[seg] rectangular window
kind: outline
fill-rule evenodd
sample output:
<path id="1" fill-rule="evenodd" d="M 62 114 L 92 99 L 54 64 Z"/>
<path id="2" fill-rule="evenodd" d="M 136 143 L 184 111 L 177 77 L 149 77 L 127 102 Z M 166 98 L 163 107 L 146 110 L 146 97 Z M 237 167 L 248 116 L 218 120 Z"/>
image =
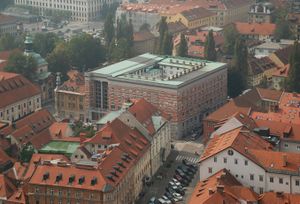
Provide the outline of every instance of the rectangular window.
<path id="1" fill-rule="evenodd" d="M 217 157 L 214 157 L 214 162 L 217 162 Z"/>
<path id="2" fill-rule="evenodd" d="M 238 164 L 238 159 L 234 159 L 234 163 L 237 164 Z"/>
<path id="3" fill-rule="evenodd" d="M 284 144 L 284 147 L 287 148 L 288 148 L 288 144 Z"/>
<path id="4" fill-rule="evenodd" d="M 295 180 L 295 185 L 298 186 L 299 186 L 299 180 Z"/>
<path id="5" fill-rule="evenodd" d="M 208 173 L 212 174 L 210 173 L 212 173 L 212 168 L 210 166 L 208 169 Z"/>
<path id="6" fill-rule="evenodd" d="M 272 177 L 270 177 L 270 183 L 273 183 L 274 182 L 274 178 Z"/>
<path id="7" fill-rule="evenodd" d="M 263 182 L 263 175 L 259 175 L 259 181 Z"/>
<path id="8" fill-rule="evenodd" d="M 223 158 L 223 162 L 226 163 L 227 163 L 227 158 Z"/>
<path id="9" fill-rule="evenodd" d="M 297 150 L 299 151 L 300 150 L 300 146 L 297 146 Z"/>
<path id="10" fill-rule="evenodd" d="M 244 164 L 245 162 L 245 166 L 248 166 L 248 160 L 245 160 Z"/>
<path id="11" fill-rule="evenodd" d="M 250 174 L 250 180 L 254 180 L 254 174 Z"/>
<path id="12" fill-rule="evenodd" d="M 283 178 L 279 178 L 279 183 L 282 184 L 283 184 Z"/>
<path id="13" fill-rule="evenodd" d="M 265 193 L 264 192 L 264 189 L 263 188 L 259 188 L 260 195 L 261 194 Z"/>

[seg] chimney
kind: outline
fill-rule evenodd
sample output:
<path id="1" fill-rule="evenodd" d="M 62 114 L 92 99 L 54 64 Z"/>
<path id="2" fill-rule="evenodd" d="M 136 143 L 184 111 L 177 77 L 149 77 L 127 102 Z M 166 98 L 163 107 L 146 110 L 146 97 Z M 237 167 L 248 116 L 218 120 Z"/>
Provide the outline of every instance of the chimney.
<path id="1" fill-rule="evenodd" d="M 224 192 L 224 185 L 217 185 L 217 192 L 222 193 Z"/>
<path id="2" fill-rule="evenodd" d="M 209 195 L 212 195 L 214 192 L 212 188 L 210 188 L 208 189 Z"/>
<path id="3" fill-rule="evenodd" d="M 287 154 L 283 154 L 282 157 L 282 163 L 283 161 L 282 166 L 285 167 L 287 166 Z"/>

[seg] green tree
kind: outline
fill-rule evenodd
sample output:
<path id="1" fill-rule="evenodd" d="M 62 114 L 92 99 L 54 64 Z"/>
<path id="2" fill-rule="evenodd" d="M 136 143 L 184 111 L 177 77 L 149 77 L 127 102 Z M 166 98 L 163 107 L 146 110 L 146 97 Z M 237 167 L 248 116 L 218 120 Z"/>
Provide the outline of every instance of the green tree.
<path id="1" fill-rule="evenodd" d="M 50 72 L 55 73 L 59 72 L 62 74 L 62 78 L 63 80 L 67 79 L 67 73 L 70 69 L 71 65 L 70 58 L 68 54 L 68 51 L 66 43 L 62 42 L 55 47 L 55 49 L 48 55 L 47 59 L 49 70 Z"/>
<path id="2" fill-rule="evenodd" d="M 289 87 L 287 87 L 290 92 L 295 92 L 300 93 L 300 47 L 298 41 L 295 41 L 292 52 L 290 56 L 290 60 L 289 61 L 290 65 L 289 76 L 288 74 L 287 85 Z"/>
<path id="3" fill-rule="evenodd" d="M 180 37 L 180 41 L 179 45 L 177 49 L 177 55 L 183 57 L 189 56 L 188 55 L 188 47 L 186 39 L 184 34 L 181 33 Z"/>
<path id="4" fill-rule="evenodd" d="M 90 35 L 86 34 L 82 34 L 71 39 L 71 40 L 68 45 L 68 54 L 70 57 L 71 65 L 78 67 L 81 71 L 85 71 L 89 69 L 89 68 L 93 68 L 98 67 L 99 63 L 104 62 L 105 58 L 105 50 L 103 46 L 101 44 L 99 39 L 95 39 Z"/>
<path id="5" fill-rule="evenodd" d="M 172 55 L 173 47 L 173 37 L 169 32 L 165 32 L 163 41 L 162 50 L 162 54 L 167 55 Z"/>
<path id="6" fill-rule="evenodd" d="M 112 44 L 110 48 L 110 61 L 115 62 L 119 62 L 117 61 L 123 60 L 130 57 L 131 53 L 131 49 L 129 44 L 126 38 L 120 38 L 116 43 L 112 42 Z"/>
<path id="7" fill-rule="evenodd" d="M 210 30 L 206 38 L 205 45 L 205 51 L 204 49 L 205 58 L 206 60 L 215 61 L 217 57 L 217 55 L 215 47 L 215 43 L 214 39 L 213 32 L 214 31 Z"/>
<path id="8" fill-rule="evenodd" d="M 15 42 L 15 38 L 10 34 L 5 34 L 1 36 L 0 41 L 0 50 L 3 51 L 7 50 L 11 50 L 15 48 L 16 48 Z"/>
<path id="9" fill-rule="evenodd" d="M 37 68 L 37 63 L 33 57 L 31 56 L 26 56 L 21 52 L 18 51 L 11 54 L 8 60 L 8 63 L 6 67 L 5 66 L 5 71 L 10 72 L 21 74 L 27 78 L 32 79 L 34 78 L 34 74 Z"/>
<path id="10" fill-rule="evenodd" d="M 236 39 L 238 39 L 239 35 L 234 25 L 232 24 L 226 27 L 225 26 L 224 33 L 224 42 L 223 49 L 226 54 L 230 55 L 234 54 L 234 48 Z"/>
<path id="11" fill-rule="evenodd" d="M 107 46 L 109 46 L 111 44 L 112 40 L 113 39 L 115 35 L 114 20 L 114 16 L 111 14 L 107 15 L 107 16 L 105 20 L 104 27 L 103 33 L 104 31 L 104 37 L 106 45 Z"/>
<path id="12" fill-rule="evenodd" d="M 157 49 L 156 53 L 157 52 L 159 54 L 164 54 L 163 50 L 163 46 L 164 42 L 163 43 L 166 34 L 164 34 L 168 32 L 168 28 L 166 20 L 166 17 L 162 17 L 159 23 L 158 27 L 159 35 L 159 39 Z"/>
<path id="13" fill-rule="evenodd" d="M 59 39 L 57 35 L 53 33 L 37 33 L 36 35 L 35 33 L 33 44 L 34 48 L 33 48 L 35 52 L 39 53 L 42 57 L 46 57 L 47 55 L 53 51 L 56 45 L 59 41 Z"/>
<path id="14" fill-rule="evenodd" d="M 20 154 L 20 159 L 23 163 L 24 162 L 28 163 L 31 159 L 32 156 L 35 152 L 34 148 L 31 144 L 27 144 L 21 149 Z"/>
<path id="15" fill-rule="evenodd" d="M 284 20 L 282 21 L 281 21 L 276 24 L 276 28 L 274 34 L 275 39 L 293 39 L 293 35 L 291 29 L 290 23 L 288 21 Z"/>

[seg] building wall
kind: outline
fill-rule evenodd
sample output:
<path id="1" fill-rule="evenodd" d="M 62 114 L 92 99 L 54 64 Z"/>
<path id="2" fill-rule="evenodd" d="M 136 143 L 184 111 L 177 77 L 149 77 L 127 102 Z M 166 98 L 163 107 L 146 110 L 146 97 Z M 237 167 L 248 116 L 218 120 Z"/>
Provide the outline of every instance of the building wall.
<path id="1" fill-rule="evenodd" d="M 65 0 L 61 1 L 55 0 L 57 1 L 47 0 L 16 0 L 14 1 L 16 5 L 23 5 L 33 7 L 33 8 L 37 8 L 40 14 L 42 15 L 48 10 L 56 10 L 70 12 L 72 20 L 79 21 L 87 21 L 94 20 L 99 17 L 101 9 L 102 9 L 104 2 L 104 1 L 98 0 Z M 105 1 L 105 3 L 109 5 L 116 2 L 120 2 L 116 0 L 107 0 L 109 1 Z"/>
<path id="2" fill-rule="evenodd" d="M 0 109 L 0 119 L 3 120 L 13 121 L 18 119 L 40 108 L 41 108 L 41 94 L 39 94 L 32 97 L 25 99 L 21 101 L 18 101 L 14 103 Z"/>
<path id="3" fill-rule="evenodd" d="M 289 141 L 287 138 L 287 140 L 283 140 L 281 139 L 279 146 L 280 151 L 287 152 L 289 152 L 300 153 L 300 143 L 298 141 L 292 140 Z"/>
<path id="4" fill-rule="evenodd" d="M 99 191 L 94 191 L 83 189 L 72 188 L 72 187 L 68 188 L 57 186 L 53 186 L 35 185 L 29 184 L 28 187 L 28 195 L 29 203 L 37 204 L 35 203 L 44 204 L 48 204 L 52 203 L 54 204 L 63 203 L 61 204 L 74 203 L 88 204 L 92 203 L 96 204 L 102 204 L 103 196 L 102 192 L 101 192 L 99 188 Z"/>
<path id="5" fill-rule="evenodd" d="M 133 49 L 136 55 L 144 54 L 145 53 L 150 52 L 148 53 L 153 53 L 155 49 L 156 39 L 157 38 L 151 38 L 153 39 L 149 39 L 144 41 L 134 41 L 133 45 Z"/>
<path id="6" fill-rule="evenodd" d="M 17 33 L 17 28 L 18 28 L 16 23 L 11 23 L 13 24 L 6 24 L 0 25 L 0 35 L 7 34 L 16 35 Z"/>
<path id="7" fill-rule="evenodd" d="M 281 173 L 271 173 L 267 172 L 261 167 L 236 151 L 230 148 L 234 153 L 232 156 L 228 155 L 228 150 L 225 150 L 215 155 L 218 161 L 214 162 L 214 157 L 209 158 L 205 160 L 200 163 L 200 180 L 203 180 L 214 174 L 218 171 L 224 168 L 230 171 L 230 173 L 236 177 L 239 182 L 248 187 L 253 188 L 255 192 L 260 193 L 273 190 L 274 191 L 282 191 L 288 193 L 297 193 L 300 191 L 300 187 L 295 187 L 295 180 L 300 180 L 299 176 L 293 176 Z M 211 173 L 208 172 L 208 168 L 213 168 Z M 227 163 L 224 163 L 224 158 L 227 158 Z M 245 165 L 245 160 L 248 160 L 248 165 Z M 273 182 L 269 181 L 271 176 L 273 178 Z M 236 164 L 234 159 L 237 159 L 238 163 Z M 282 183 L 279 182 L 279 179 L 282 179 Z M 251 173 L 253 176 L 253 181 L 251 178 Z M 263 178 L 260 181 L 260 175 Z"/>
<path id="8" fill-rule="evenodd" d="M 86 113 L 84 102 L 85 100 L 85 94 L 81 94 L 70 92 L 63 91 L 57 90 L 59 91 L 55 91 L 55 100 L 56 110 L 58 117 L 62 119 L 67 118 L 84 121 L 84 120 Z"/>

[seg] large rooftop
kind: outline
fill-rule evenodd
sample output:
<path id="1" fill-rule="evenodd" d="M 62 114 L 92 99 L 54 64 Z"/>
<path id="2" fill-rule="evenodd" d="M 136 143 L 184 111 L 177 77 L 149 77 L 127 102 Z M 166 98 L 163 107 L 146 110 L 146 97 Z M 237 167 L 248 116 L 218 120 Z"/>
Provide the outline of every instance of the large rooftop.
<path id="1" fill-rule="evenodd" d="M 90 72 L 90 75 L 95 76 L 110 78 L 117 78 L 121 80 L 127 80 L 139 82 L 146 82 L 150 83 L 154 85 L 161 85 L 178 86 L 183 84 L 195 78 L 202 77 L 217 70 L 225 68 L 226 64 L 222 63 L 196 59 L 166 56 L 162 56 L 146 53 L 136 57 L 119 62 Z"/>

